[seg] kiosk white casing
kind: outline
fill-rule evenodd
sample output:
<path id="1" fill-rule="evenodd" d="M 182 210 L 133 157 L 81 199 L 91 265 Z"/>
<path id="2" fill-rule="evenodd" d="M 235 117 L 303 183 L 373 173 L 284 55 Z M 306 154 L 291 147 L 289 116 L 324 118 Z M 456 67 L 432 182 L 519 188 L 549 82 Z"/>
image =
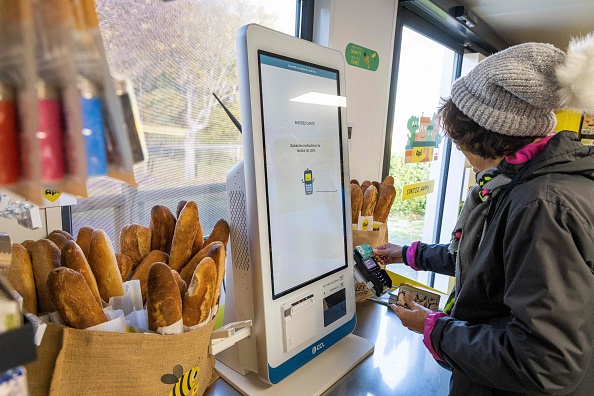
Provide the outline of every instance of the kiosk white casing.
<path id="1" fill-rule="evenodd" d="M 337 236 L 330 245 L 344 247 L 338 250 L 328 246 L 329 257 L 313 257 L 322 265 L 335 266 L 328 271 L 312 267 L 315 277 L 293 286 L 279 286 L 282 280 L 291 281 L 286 275 L 288 258 L 296 254 L 288 251 L 285 239 L 294 239 L 296 244 L 303 244 L 309 236 L 300 236 L 298 229 L 292 230 L 293 224 L 280 222 L 276 219 L 274 199 L 282 194 L 268 185 L 267 178 L 281 178 L 283 170 L 276 174 L 265 161 L 271 161 L 271 151 L 267 152 L 264 128 L 266 114 L 262 107 L 262 54 L 275 62 L 277 58 L 322 71 L 326 69 L 336 73 L 337 97 L 345 96 L 344 59 L 340 52 L 257 25 L 251 24 L 240 29 L 237 36 L 244 158 L 228 173 L 227 188 L 231 234 L 226 276 L 225 323 L 253 319 L 252 337 L 217 355 L 217 359 L 241 375 L 254 371 L 265 383 L 276 384 L 353 332 L 356 323 L 355 310 L 352 239 L 350 229 L 350 181 L 348 169 L 348 153 L 346 111 L 345 107 L 335 107 L 337 127 L 336 146 L 339 150 L 328 149 L 327 153 L 334 153 L 340 164 L 339 174 L 321 176 L 319 182 L 331 185 L 333 177 L 340 182 L 335 190 L 315 191 L 316 197 L 324 197 L 328 204 L 335 202 L 341 213 L 340 229 L 324 230 L 324 224 L 320 224 L 320 238 L 330 238 L 329 233 Z M 374 348 L 366 344 L 362 353 L 351 351 L 358 362 Z M 299 264 L 307 265 L 309 252 L 303 251 L 305 258 L 299 258 Z M 294 123 L 293 114 L 286 114 L 288 124 Z M 276 167 L 282 162 L 282 155 L 278 152 Z M 294 267 L 295 274 L 299 279 L 300 268 Z M 299 112 L 308 108 L 300 103 Z M 277 147 L 287 147 L 284 140 Z M 311 250 L 320 254 L 319 246 Z M 283 90 L 284 86 L 280 85 L 273 90 Z M 288 237 L 280 241 L 279 235 Z M 321 215 L 320 222 L 324 221 L 325 215 Z M 326 145 L 322 141 L 320 150 Z"/>

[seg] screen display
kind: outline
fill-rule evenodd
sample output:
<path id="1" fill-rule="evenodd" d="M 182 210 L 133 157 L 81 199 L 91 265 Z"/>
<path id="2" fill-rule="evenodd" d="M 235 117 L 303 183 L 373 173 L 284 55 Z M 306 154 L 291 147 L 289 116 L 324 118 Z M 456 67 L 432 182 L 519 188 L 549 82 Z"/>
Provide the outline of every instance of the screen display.
<path id="1" fill-rule="evenodd" d="M 340 95 L 338 71 L 298 61 L 259 50 L 259 66 L 263 124 L 270 252 L 273 298 L 277 298 L 323 277 L 347 267 L 347 239 L 344 207 L 342 137 L 340 108 L 335 104 Z M 327 99 L 334 100 L 334 104 L 319 104 Z"/>
<path id="2" fill-rule="evenodd" d="M 375 261 L 371 258 L 368 259 L 364 260 L 363 261 L 363 262 L 367 268 L 367 269 L 371 271 L 377 269 L 378 267 L 378 266 Z"/>

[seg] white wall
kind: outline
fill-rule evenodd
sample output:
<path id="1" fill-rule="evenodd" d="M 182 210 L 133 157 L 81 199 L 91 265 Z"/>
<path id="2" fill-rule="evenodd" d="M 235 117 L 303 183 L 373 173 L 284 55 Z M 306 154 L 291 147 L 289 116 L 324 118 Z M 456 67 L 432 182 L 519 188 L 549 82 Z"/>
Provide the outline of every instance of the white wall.
<path id="1" fill-rule="evenodd" d="M 350 178 L 362 181 L 367 179 L 381 181 L 384 149 L 393 52 L 397 4 L 397 0 L 316 0 L 316 8 L 314 24 L 314 41 L 344 53 L 348 44 L 352 43 L 376 51 L 380 58 L 378 69 L 374 72 L 345 64 L 346 72 L 347 123 L 352 126 L 352 138 L 350 156 Z"/>

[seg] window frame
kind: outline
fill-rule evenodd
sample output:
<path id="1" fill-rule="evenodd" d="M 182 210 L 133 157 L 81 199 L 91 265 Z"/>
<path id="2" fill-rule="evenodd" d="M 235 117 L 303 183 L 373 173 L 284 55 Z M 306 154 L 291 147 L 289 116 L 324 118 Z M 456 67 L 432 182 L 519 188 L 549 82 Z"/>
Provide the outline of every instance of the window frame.
<path id="1" fill-rule="evenodd" d="M 438 27 L 415 13 L 401 4 L 398 9 L 396 21 L 395 34 L 389 97 L 382 170 L 382 179 L 389 175 L 390 168 L 392 141 L 392 133 L 394 125 L 395 110 L 401 47 L 404 26 L 452 50 L 455 54 L 453 76 L 452 82 L 461 75 L 462 63 L 465 46 L 463 42 L 449 35 Z M 448 176 L 450 169 L 450 161 L 452 150 L 452 145 L 450 139 L 444 139 L 443 162 L 439 184 L 436 189 L 436 194 L 438 195 L 435 222 L 431 240 L 427 243 L 440 243 L 443 225 L 442 223 L 446 199 L 446 193 L 448 186 Z M 428 272 L 427 285 L 431 287 L 435 286 L 435 272 Z M 449 188 L 461 188 L 461 183 L 450 184 Z"/>

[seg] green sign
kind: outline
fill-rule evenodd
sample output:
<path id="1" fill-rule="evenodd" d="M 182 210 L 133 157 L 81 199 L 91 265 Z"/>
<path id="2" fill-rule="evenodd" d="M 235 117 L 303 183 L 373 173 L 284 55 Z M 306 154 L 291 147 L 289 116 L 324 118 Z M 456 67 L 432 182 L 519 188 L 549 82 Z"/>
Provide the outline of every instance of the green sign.
<path id="1" fill-rule="evenodd" d="M 346 48 L 345 53 L 346 62 L 352 66 L 358 67 L 372 71 L 376 71 L 378 67 L 379 63 L 379 56 L 377 52 L 361 46 L 351 43 L 349 43 Z"/>

